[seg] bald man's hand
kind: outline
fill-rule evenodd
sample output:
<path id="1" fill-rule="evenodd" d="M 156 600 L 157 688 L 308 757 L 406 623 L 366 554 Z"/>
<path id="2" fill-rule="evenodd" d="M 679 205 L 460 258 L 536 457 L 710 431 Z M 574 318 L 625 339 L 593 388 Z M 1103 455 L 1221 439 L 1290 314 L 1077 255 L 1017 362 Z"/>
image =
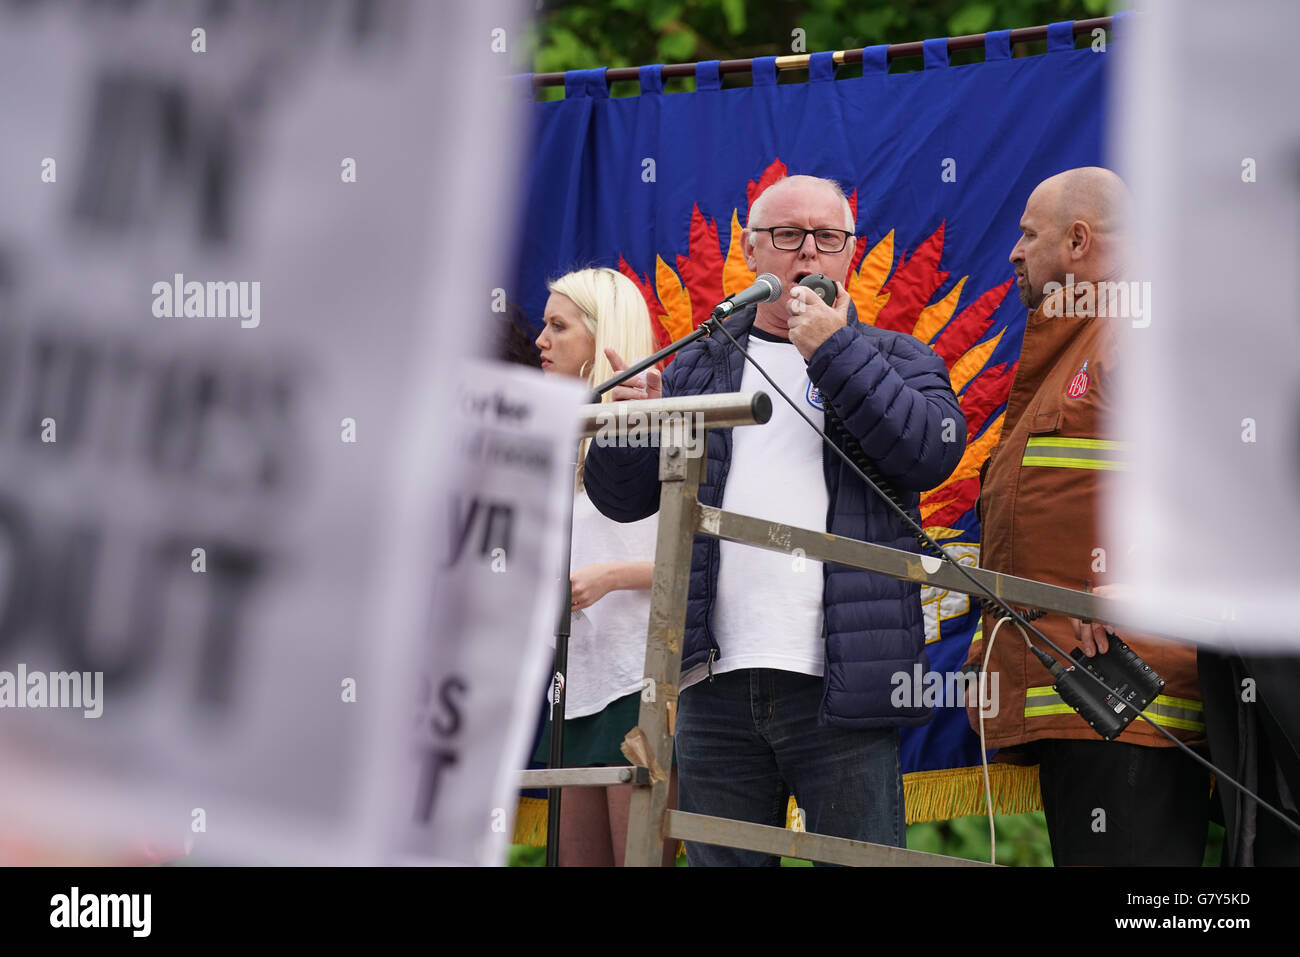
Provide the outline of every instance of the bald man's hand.
<path id="1" fill-rule="evenodd" d="M 1110 648 L 1107 638 L 1108 628 L 1105 624 L 1075 618 L 1071 618 L 1070 623 L 1075 638 L 1080 644 L 1086 656 L 1093 657 L 1098 654 L 1106 654 Z M 1094 596 L 1123 600 L 1132 600 L 1136 595 L 1135 590 L 1130 586 L 1124 584 L 1116 583 L 1096 587 L 1091 591 Z"/>
<path id="2" fill-rule="evenodd" d="M 787 323 L 789 340 L 794 344 L 804 360 L 808 361 L 821 345 L 837 331 L 846 326 L 850 297 L 842 284 L 836 282 L 837 296 L 833 305 L 827 306 L 811 288 L 797 285 L 790 291 L 790 318 Z"/>

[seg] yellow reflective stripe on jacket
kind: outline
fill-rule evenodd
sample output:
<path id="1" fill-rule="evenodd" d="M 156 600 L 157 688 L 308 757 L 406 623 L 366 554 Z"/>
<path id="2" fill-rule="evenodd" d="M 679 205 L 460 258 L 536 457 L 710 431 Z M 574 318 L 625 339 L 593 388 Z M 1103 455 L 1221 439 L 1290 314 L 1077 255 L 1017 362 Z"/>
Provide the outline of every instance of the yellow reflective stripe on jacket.
<path id="1" fill-rule="evenodd" d="M 1022 460 L 1023 466 L 1066 467 L 1099 470 L 1126 470 L 1125 454 L 1131 447 L 1130 443 L 1101 439 L 1054 437 L 1034 437 L 1028 439 Z"/>
<path id="2" fill-rule="evenodd" d="M 1054 714 L 1065 714 L 1074 713 L 1073 709 L 1064 703 L 1051 685 L 1041 687 L 1029 687 L 1026 691 L 1026 699 L 1025 716 L 1029 717 Z"/>
<path id="3" fill-rule="evenodd" d="M 1030 437 L 1027 442 L 1027 447 L 1033 447 L 1039 445 L 1047 445 L 1071 448 L 1128 451 L 1132 448 L 1132 443 L 1122 441 L 1101 439 L 1058 437 L 1053 436 L 1049 437 Z"/>
<path id="4" fill-rule="evenodd" d="M 1201 701 L 1173 696 L 1159 695 L 1143 712 L 1156 723 L 1172 728 L 1200 732 L 1205 730 Z M 1052 686 L 1028 687 L 1026 694 L 1025 717 L 1075 713 L 1073 708 L 1064 703 Z"/>

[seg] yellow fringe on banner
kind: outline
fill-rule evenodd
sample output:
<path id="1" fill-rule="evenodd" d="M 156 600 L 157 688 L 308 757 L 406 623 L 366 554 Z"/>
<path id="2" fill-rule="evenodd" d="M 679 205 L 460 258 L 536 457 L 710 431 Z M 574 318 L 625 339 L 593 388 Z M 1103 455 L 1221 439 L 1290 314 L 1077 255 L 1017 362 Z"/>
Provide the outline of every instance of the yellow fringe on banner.
<path id="1" fill-rule="evenodd" d="M 544 798 L 521 797 L 518 802 L 513 843 L 534 846 L 542 846 L 546 845 L 548 801 Z"/>
<path id="2" fill-rule="evenodd" d="M 987 813 L 982 769 L 978 766 L 954 769 L 914 772 L 904 775 L 904 792 L 907 824 L 935 821 Z M 1018 814 L 1042 810 L 1037 765 L 1024 766 L 994 763 L 989 766 L 990 786 L 996 814 Z"/>
<path id="3" fill-rule="evenodd" d="M 986 813 L 983 776 L 981 767 L 964 768 L 907 773 L 903 778 L 907 825 Z M 1023 766 L 995 763 L 989 766 L 990 784 L 996 814 L 1018 814 L 1042 810 L 1037 765 Z M 542 846 L 546 843 L 547 817 L 547 800 L 538 798 L 520 798 L 513 843 Z M 796 806 L 793 796 L 788 803 L 786 827 L 792 828 Z"/>

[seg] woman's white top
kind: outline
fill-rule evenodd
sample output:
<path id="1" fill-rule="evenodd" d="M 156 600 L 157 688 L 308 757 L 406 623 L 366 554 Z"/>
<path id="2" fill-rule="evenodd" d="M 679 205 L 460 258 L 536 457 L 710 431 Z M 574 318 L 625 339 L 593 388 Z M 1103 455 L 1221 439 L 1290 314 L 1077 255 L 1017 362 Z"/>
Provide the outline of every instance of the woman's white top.
<path id="1" fill-rule="evenodd" d="M 572 615 L 566 688 L 566 717 L 571 719 L 595 714 L 617 699 L 642 689 L 650 605 L 650 589 L 621 589 L 608 592 L 594 604 Z M 656 544 L 657 514 L 635 523 L 621 524 L 601 515 L 584 491 L 575 495 L 571 559 L 573 571 L 590 564 L 609 562 L 653 562 Z"/>

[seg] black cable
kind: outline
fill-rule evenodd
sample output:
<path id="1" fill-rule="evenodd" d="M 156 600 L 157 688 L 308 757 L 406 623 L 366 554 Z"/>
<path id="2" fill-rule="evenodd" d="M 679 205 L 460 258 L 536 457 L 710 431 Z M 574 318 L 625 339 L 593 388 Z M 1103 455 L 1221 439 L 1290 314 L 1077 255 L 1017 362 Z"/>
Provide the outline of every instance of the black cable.
<path id="1" fill-rule="evenodd" d="M 856 441 L 833 412 L 828 401 L 823 402 L 824 413 L 842 433 L 848 446 L 866 463 L 867 469 L 860 468 L 847 453 L 839 448 L 785 392 L 743 347 L 722 323 L 712 323 L 713 327 L 722 332 L 742 355 L 766 380 L 795 412 L 819 435 L 822 440 L 875 494 L 898 514 L 923 547 L 950 564 L 988 598 L 981 599 L 981 605 L 986 611 L 990 602 L 1000 611 L 1036 636 L 1072 665 L 1074 660 L 1049 638 L 1030 623 L 1031 619 L 1018 613 L 971 575 L 961 563 L 953 559 L 907 512 L 906 508 L 895 499 L 896 493 L 880 475 Z M 1299 836 L 1300 825 L 1205 759 L 1141 711 L 1136 711 L 1137 715 L 1199 763 L 1271 812 Z M 1086 668 L 1076 669 L 1097 683 L 1110 695 L 1122 700 L 1123 696 Z M 868 468 L 890 491 L 888 495 L 867 473 Z"/>

